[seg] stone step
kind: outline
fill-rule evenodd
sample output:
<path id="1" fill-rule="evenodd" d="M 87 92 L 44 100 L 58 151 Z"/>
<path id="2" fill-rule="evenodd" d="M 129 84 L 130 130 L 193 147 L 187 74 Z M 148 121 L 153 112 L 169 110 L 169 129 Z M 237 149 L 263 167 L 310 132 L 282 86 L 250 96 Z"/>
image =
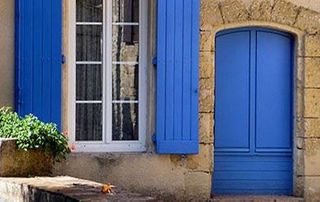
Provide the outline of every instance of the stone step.
<path id="1" fill-rule="evenodd" d="M 304 199 L 302 198 L 290 196 L 278 196 L 274 195 L 274 196 L 271 195 L 263 196 L 241 195 L 224 195 L 222 196 L 213 196 L 211 200 L 209 201 L 216 202 L 304 202 Z"/>
<path id="2" fill-rule="evenodd" d="M 11 201 L 20 202 L 29 201 L 54 202 L 59 201 L 63 202 L 92 201 L 139 201 L 143 202 L 148 201 L 160 201 L 157 199 L 152 197 L 144 196 L 140 194 L 129 192 L 116 187 L 113 194 L 106 194 L 101 192 L 102 184 L 95 182 L 71 177 L 65 176 L 61 176 L 59 177 L 46 177 L 24 178 L 0 178 L 0 201 Z"/>

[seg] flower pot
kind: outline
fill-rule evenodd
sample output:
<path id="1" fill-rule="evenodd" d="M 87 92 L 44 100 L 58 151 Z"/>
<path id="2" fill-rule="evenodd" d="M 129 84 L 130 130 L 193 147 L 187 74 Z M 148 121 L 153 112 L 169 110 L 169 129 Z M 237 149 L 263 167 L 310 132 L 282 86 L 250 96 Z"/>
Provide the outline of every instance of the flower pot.
<path id="1" fill-rule="evenodd" d="M 51 174 L 53 166 L 53 157 L 50 155 L 39 149 L 31 150 L 26 151 L 18 149 L 16 143 L 16 139 L 4 138 L 0 138 L 0 177 L 18 177 L 41 176 L 47 176 Z"/>

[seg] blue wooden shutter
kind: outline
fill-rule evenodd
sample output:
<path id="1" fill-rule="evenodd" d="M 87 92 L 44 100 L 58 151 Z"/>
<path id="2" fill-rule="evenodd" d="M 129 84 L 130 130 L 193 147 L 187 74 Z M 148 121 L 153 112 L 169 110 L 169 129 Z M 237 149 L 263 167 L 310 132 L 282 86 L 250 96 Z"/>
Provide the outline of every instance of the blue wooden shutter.
<path id="1" fill-rule="evenodd" d="M 161 154 L 194 154 L 198 153 L 199 142 L 198 137 L 198 77 L 199 43 L 199 24 L 200 4 L 200 0 L 158 0 L 157 17 L 157 89 L 156 144 L 157 152 Z"/>
<path id="2" fill-rule="evenodd" d="M 39 117 L 43 121 L 56 123 L 60 128 L 61 120 L 61 60 L 62 22 L 62 7 L 61 0 L 16 0 L 16 46 L 15 55 L 16 65 L 15 105 L 16 109 L 21 116 L 31 113 Z"/>

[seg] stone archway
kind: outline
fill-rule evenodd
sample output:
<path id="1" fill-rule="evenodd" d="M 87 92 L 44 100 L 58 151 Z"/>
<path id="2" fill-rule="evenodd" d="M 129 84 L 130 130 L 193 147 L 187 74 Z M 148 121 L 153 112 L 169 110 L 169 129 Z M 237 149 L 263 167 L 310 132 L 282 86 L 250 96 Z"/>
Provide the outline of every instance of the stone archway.
<path id="1" fill-rule="evenodd" d="M 200 135 L 202 144 L 213 144 L 214 138 L 213 130 L 214 124 L 213 118 L 214 112 L 214 93 L 215 85 L 214 74 L 215 70 L 214 65 L 215 51 L 214 44 L 215 34 L 219 31 L 229 28 L 234 28 L 248 26 L 254 26 L 269 27 L 289 32 L 296 36 L 295 65 L 295 109 L 294 156 L 294 195 L 299 196 L 305 196 L 307 200 L 316 197 L 320 197 L 320 162 L 316 159 L 320 159 L 320 57 L 320 14 L 314 11 L 299 6 L 291 2 L 283 0 L 267 0 L 253 1 L 248 4 L 246 0 L 201 0 L 201 31 L 200 54 Z"/>

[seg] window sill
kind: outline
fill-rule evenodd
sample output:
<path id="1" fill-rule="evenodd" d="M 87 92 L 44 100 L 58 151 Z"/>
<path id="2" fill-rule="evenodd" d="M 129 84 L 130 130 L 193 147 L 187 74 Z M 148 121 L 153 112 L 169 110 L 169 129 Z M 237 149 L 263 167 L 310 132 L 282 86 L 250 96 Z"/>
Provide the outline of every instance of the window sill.
<path id="1" fill-rule="evenodd" d="M 72 153 L 106 153 L 106 152 L 110 153 L 114 152 L 115 153 L 142 152 L 146 152 L 146 148 L 144 144 L 138 142 L 135 142 L 131 143 L 112 143 L 108 144 L 104 143 L 72 143 L 73 147 L 72 149 Z"/>

